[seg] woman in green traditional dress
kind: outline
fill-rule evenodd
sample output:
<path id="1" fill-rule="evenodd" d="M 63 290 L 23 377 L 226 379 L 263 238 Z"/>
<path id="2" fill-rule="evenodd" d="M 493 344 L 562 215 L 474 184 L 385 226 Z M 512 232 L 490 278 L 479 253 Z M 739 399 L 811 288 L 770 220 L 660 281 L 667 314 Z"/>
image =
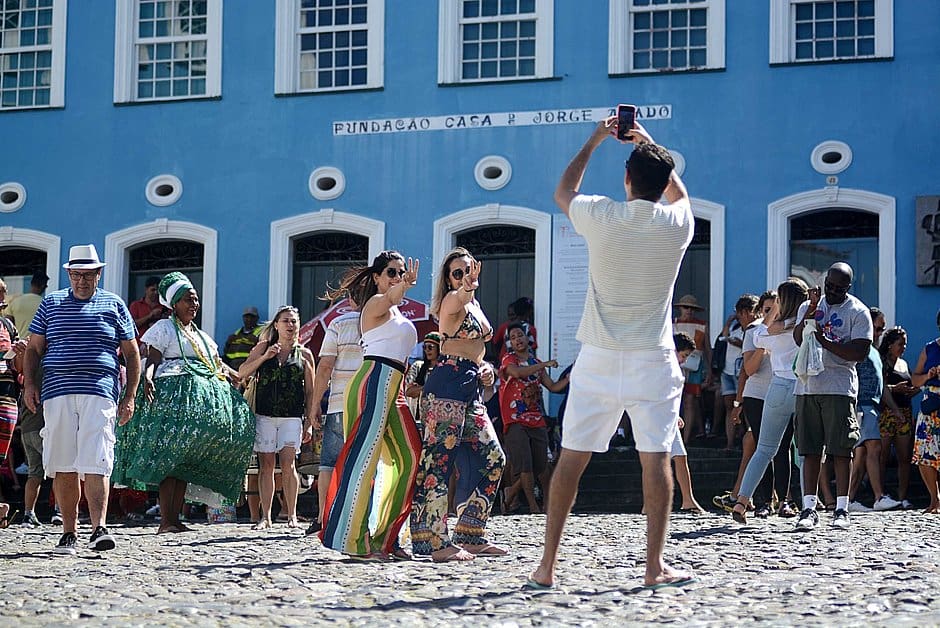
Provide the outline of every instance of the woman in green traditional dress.
<path id="1" fill-rule="evenodd" d="M 243 397 L 227 380 L 216 343 L 196 326 L 193 320 L 199 308 L 198 294 L 186 276 L 177 272 L 164 276 L 158 287 L 161 303 L 173 310 L 172 317 L 156 322 L 140 339 L 148 348 L 147 365 L 134 416 L 119 434 L 113 481 L 124 484 L 134 481 L 159 485 L 161 522 L 158 533 L 188 531 L 179 518 L 189 482 L 234 501 L 239 496 L 255 437 L 255 419 Z"/>

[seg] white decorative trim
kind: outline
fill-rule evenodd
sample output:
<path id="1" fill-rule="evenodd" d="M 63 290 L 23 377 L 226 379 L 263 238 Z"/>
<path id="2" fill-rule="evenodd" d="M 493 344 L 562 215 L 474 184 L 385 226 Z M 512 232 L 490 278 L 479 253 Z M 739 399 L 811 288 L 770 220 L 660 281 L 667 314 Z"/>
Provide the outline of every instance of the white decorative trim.
<path id="1" fill-rule="evenodd" d="M 794 21 L 793 17 L 794 5 L 813 0 L 769 0 L 769 60 L 771 64 L 798 63 L 816 62 L 813 60 L 795 60 L 795 41 L 793 29 Z M 873 57 L 857 57 L 860 59 L 893 58 L 893 16 L 894 0 L 875 0 L 875 53 Z M 831 61 L 839 61 L 844 59 L 838 58 Z"/>
<path id="2" fill-rule="evenodd" d="M 663 69 L 655 68 L 635 70 L 632 66 L 633 48 L 633 37 L 630 4 L 630 0 L 609 0 L 608 23 L 608 73 L 614 75 L 621 75 L 631 73 L 652 73 L 663 72 Z M 721 69 L 725 67 L 725 35 L 726 29 L 725 0 L 707 0 L 707 3 L 697 4 L 690 8 L 702 8 L 708 11 L 706 26 L 706 69 Z M 670 8 L 663 4 L 661 10 L 666 10 Z M 657 6 L 650 6 L 655 10 L 660 10 Z M 679 68 L 679 72 L 688 68 Z"/>
<path id="3" fill-rule="evenodd" d="M 290 302 L 290 288 L 293 282 L 292 276 L 293 264 L 293 238 L 318 231 L 344 231 L 367 237 L 369 241 L 369 261 L 375 258 L 385 247 L 385 222 L 330 209 L 323 209 L 319 211 L 299 215 L 271 222 L 270 230 L 270 245 L 268 317 L 281 305 Z"/>
<path id="4" fill-rule="evenodd" d="M 896 201 L 894 197 L 863 190 L 832 187 L 824 189 L 808 191 L 782 198 L 768 205 L 767 252 L 767 286 L 778 286 L 789 274 L 790 219 L 812 211 L 835 208 L 842 208 L 869 212 L 879 215 L 878 252 L 878 306 L 885 314 L 886 320 L 894 321 L 896 301 L 896 230 L 895 225 Z"/>
<path id="5" fill-rule="evenodd" d="M 684 174 L 686 166 L 686 161 L 683 154 L 678 151 L 670 149 L 667 149 L 670 154 L 673 158 L 674 162 L 674 169 L 679 176 L 681 176 Z"/>
<path id="6" fill-rule="evenodd" d="M 0 248 L 11 247 L 19 247 L 40 250 L 45 252 L 47 256 L 45 272 L 49 279 L 47 291 L 51 292 L 59 289 L 59 280 L 61 271 L 60 260 L 61 240 L 59 236 L 40 231 L 6 226 L 1 226 L 0 231 Z"/>
<path id="7" fill-rule="evenodd" d="M 535 275 L 533 300 L 536 314 L 535 324 L 542 338 L 551 338 L 550 320 L 551 274 L 552 265 L 551 259 L 552 219 L 551 214 L 527 208 L 508 205 L 489 204 L 484 206 L 470 207 L 434 221 L 433 251 L 433 269 L 431 281 L 433 287 L 434 276 L 447 253 L 453 248 L 456 234 L 469 229 L 497 224 L 515 225 L 530 228 L 535 231 Z M 548 348 L 550 343 L 542 343 L 539 347 Z"/>
<path id="8" fill-rule="evenodd" d="M 137 70 L 135 45 L 138 26 L 138 2 L 134 0 L 115 0 L 115 31 L 113 103 L 138 102 L 136 77 Z M 144 98 L 140 102 L 157 102 L 217 97 L 221 96 L 223 0 L 207 0 L 206 31 L 206 94 Z M 203 309 L 203 321 L 206 313 Z"/>
<path id="9" fill-rule="evenodd" d="M 174 175 L 168 174 L 162 174 L 154 177 L 149 180 L 145 189 L 145 194 L 147 199 L 152 205 L 159 206 L 166 206 L 171 205 L 178 201 L 183 191 L 182 184 L 179 178 Z M 170 186 L 172 190 L 170 194 L 162 195 L 158 193 L 158 189 L 164 186 Z"/>
<path id="10" fill-rule="evenodd" d="M 345 176 L 341 170 L 335 167 L 327 166 L 317 168 L 312 172 L 308 179 L 308 188 L 312 196 L 317 199 L 322 201 L 331 200 L 339 197 L 345 191 L 346 183 Z M 334 182 L 334 187 L 327 189 L 322 189 L 318 183 L 323 179 L 332 179 Z"/>
<path id="11" fill-rule="evenodd" d="M 815 170 L 821 174 L 830 175 L 839 173 L 847 169 L 852 162 L 853 154 L 850 146 L 843 142 L 835 140 L 827 140 L 817 145 L 813 150 L 810 157 L 811 164 Z M 828 163 L 823 160 L 823 156 L 833 152 L 840 154 L 840 159 L 836 162 L 832 163 Z"/>
<path id="12" fill-rule="evenodd" d="M 173 221 L 164 218 L 110 233 L 105 238 L 105 260 L 108 264 L 104 275 L 103 288 L 116 294 L 127 300 L 127 281 L 129 274 L 129 259 L 128 250 L 136 245 L 163 240 L 184 240 L 203 244 L 203 276 L 201 298 L 202 329 L 210 336 L 214 336 L 216 319 L 217 289 L 217 258 L 218 252 L 217 233 L 214 229 L 190 222 Z"/>
<path id="13" fill-rule="evenodd" d="M 5 213 L 12 213 L 22 208 L 26 201 L 27 196 L 25 188 L 22 184 L 15 182 L 0 183 L 0 212 Z M 17 198 L 11 202 L 7 202 L 2 199 L 3 195 L 11 192 L 16 194 Z"/>
<path id="14" fill-rule="evenodd" d="M 275 18 L 275 57 L 274 88 L 275 94 L 313 93 L 380 88 L 384 86 L 385 30 L 385 0 L 369 0 L 367 7 L 367 27 L 368 33 L 367 64 L 367 83 L 363 85 L 353 85 L 307 90 L 301 90 L 299 85 L 300 37 L 300 0 L 277 0 Z"/>
<path id="15" fill-rule="evenodd" d="M 694 217 L 710 221 L 710 240 L 709 261 L 710 277 L 709 300 L 709 331 L 713 335 L 724 326 L 724 314 L 727 309 L 724 304 L 725 292 L 725 237 L 726 229 L 725 206 L 717 203 L 692 197 L 690 201 Z"/>
<path id="16" fill-rule="evenodd" d="M 512 168 L 510 162 L 504 157 L 496 155 L 491 155 L 481 158 L 474 167 L 474 176 L 478 185 L 484 189 L 492 191 L 500 189 L 507 185 L 512 175 Z M 487 176 L 494 173 L 498 170 L 498 174 L 495 177 Z"/>
<path id="17" fill-rule="evenodd" d="M 439 0 L 439 19 L 438 84 L 449 84 L 517 80 L 529 80 L 552 77 L 554 72 L 554 0 L 535 0 L 536 30 L 535 75 L 523 77 L 519 76 L 502 78 L 495 77 L 467 80 L 463 79 L 460 66 L 462 38 L 460 22 L 461 14 L 461 0 Z"/>
<path id="18" fill-rule="evenodd" d="M 52 70 L 52 77 L 50 89 L 50 107 L 64 107 L 66 60 L 67 56 L 66 46 L 67 42 L 67 2 L 64 0 L 53 3 L 53 28 L 52 39 L 53 47 Z"/>

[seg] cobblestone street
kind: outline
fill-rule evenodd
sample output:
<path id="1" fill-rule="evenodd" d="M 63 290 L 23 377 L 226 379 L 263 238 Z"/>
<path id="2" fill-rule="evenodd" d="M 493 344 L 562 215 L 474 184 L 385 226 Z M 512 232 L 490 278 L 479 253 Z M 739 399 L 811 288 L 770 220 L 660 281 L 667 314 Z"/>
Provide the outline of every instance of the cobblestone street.
<path id="1" fill-rule="evenodd" d="M 641 589 L 644 517 L 629 514 L 572 516 L 567 530 L 557 592 L 524 592 L 521 586 L 538 559 L 544 523 L 542 516 L 493 517 L 491 538 L 512 548 L 510 557 L 437 565 L 425 560 L 402 563 L 351 563 L 281 524 L 266 532 L 251 532 L 246 524 L 196 524 L 194 533 L 156 536 L 154 527 L 112 527 L 119 544 L 115 550 L 99 555 L 84 549 L 75 557 L 52 555 L 59 528 L 47 525 L 42 530 L 7 529 L 0 532 L 0 564 L 4 585 L 0 613 L 7 625 L 50 624 L 95 625 L 272 624 L 407 625 L 587 625 L 665 622 L 721 625 L 745 623 L 871 625 L 934 625 L 940 623 L 939 518 L 914 511 L 856 515 L 848 532 L 829 528 L 829 513 L 824 513 L 815 532 L 793 533 L 793 520 L 771 518 L 740 528 L 724 515 L 674 516 L 667 555 L 671 563 L 695 570 L 698 580 L 687 588 Z M 81 548 L 90 534 L 86 525 L 80 532 Z"/>

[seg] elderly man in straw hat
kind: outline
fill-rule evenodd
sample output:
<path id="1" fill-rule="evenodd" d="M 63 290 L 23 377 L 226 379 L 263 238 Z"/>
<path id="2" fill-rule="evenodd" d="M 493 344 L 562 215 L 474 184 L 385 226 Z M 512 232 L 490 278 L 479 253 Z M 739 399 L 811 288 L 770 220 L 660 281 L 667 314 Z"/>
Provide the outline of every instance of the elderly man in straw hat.
<path id="1" fill-rule="evenodd" d="M 88 548 L 98 551 L 113 549 L 116 543 L 105 527 L 110 478 L 114 459 L 114 427 L 118 415 L 123 424 L 131 418 L 140 374 L 140 361 L 133 318 L 124 303 L 117 295 L 97 288 L 103 266 L 95 247 L 89 244 L 70 247 L 68 262 L 62 266 L 68 271 L 70 288 L 54 292 L 44 297 L 29 327 L 31 333 L 25 359 L 25 404 L 34 413 L 41 402 L 45 417 L 43 463 L 46 475 L 53 478 L 53 486 L 63 518 L 63 533 L 54 551 L 61 554 L 76 554 L 78 509 L 82 478 L 93 529 Z M 120 399 L 118 347 L 123 355 L 127 370 L 127 385 L 123 399 Z M 37 385 L 40 360 L 43 372 L 41 391 Z"/>

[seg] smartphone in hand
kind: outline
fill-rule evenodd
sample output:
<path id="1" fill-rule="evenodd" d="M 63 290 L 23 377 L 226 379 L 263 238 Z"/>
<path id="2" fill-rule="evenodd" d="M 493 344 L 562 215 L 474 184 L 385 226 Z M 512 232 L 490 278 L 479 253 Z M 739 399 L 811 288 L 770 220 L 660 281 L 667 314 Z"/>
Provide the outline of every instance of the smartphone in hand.
<path id="1" fill-rule="evenodd" d="M 620 104 L 617 108 L 617 115 L 618 127 L 616 136 L 618 140 L 627 141 L 631 140 L 630 132 L 634 127 L 636 116 L 636 106 L 627 104 Z"/>

